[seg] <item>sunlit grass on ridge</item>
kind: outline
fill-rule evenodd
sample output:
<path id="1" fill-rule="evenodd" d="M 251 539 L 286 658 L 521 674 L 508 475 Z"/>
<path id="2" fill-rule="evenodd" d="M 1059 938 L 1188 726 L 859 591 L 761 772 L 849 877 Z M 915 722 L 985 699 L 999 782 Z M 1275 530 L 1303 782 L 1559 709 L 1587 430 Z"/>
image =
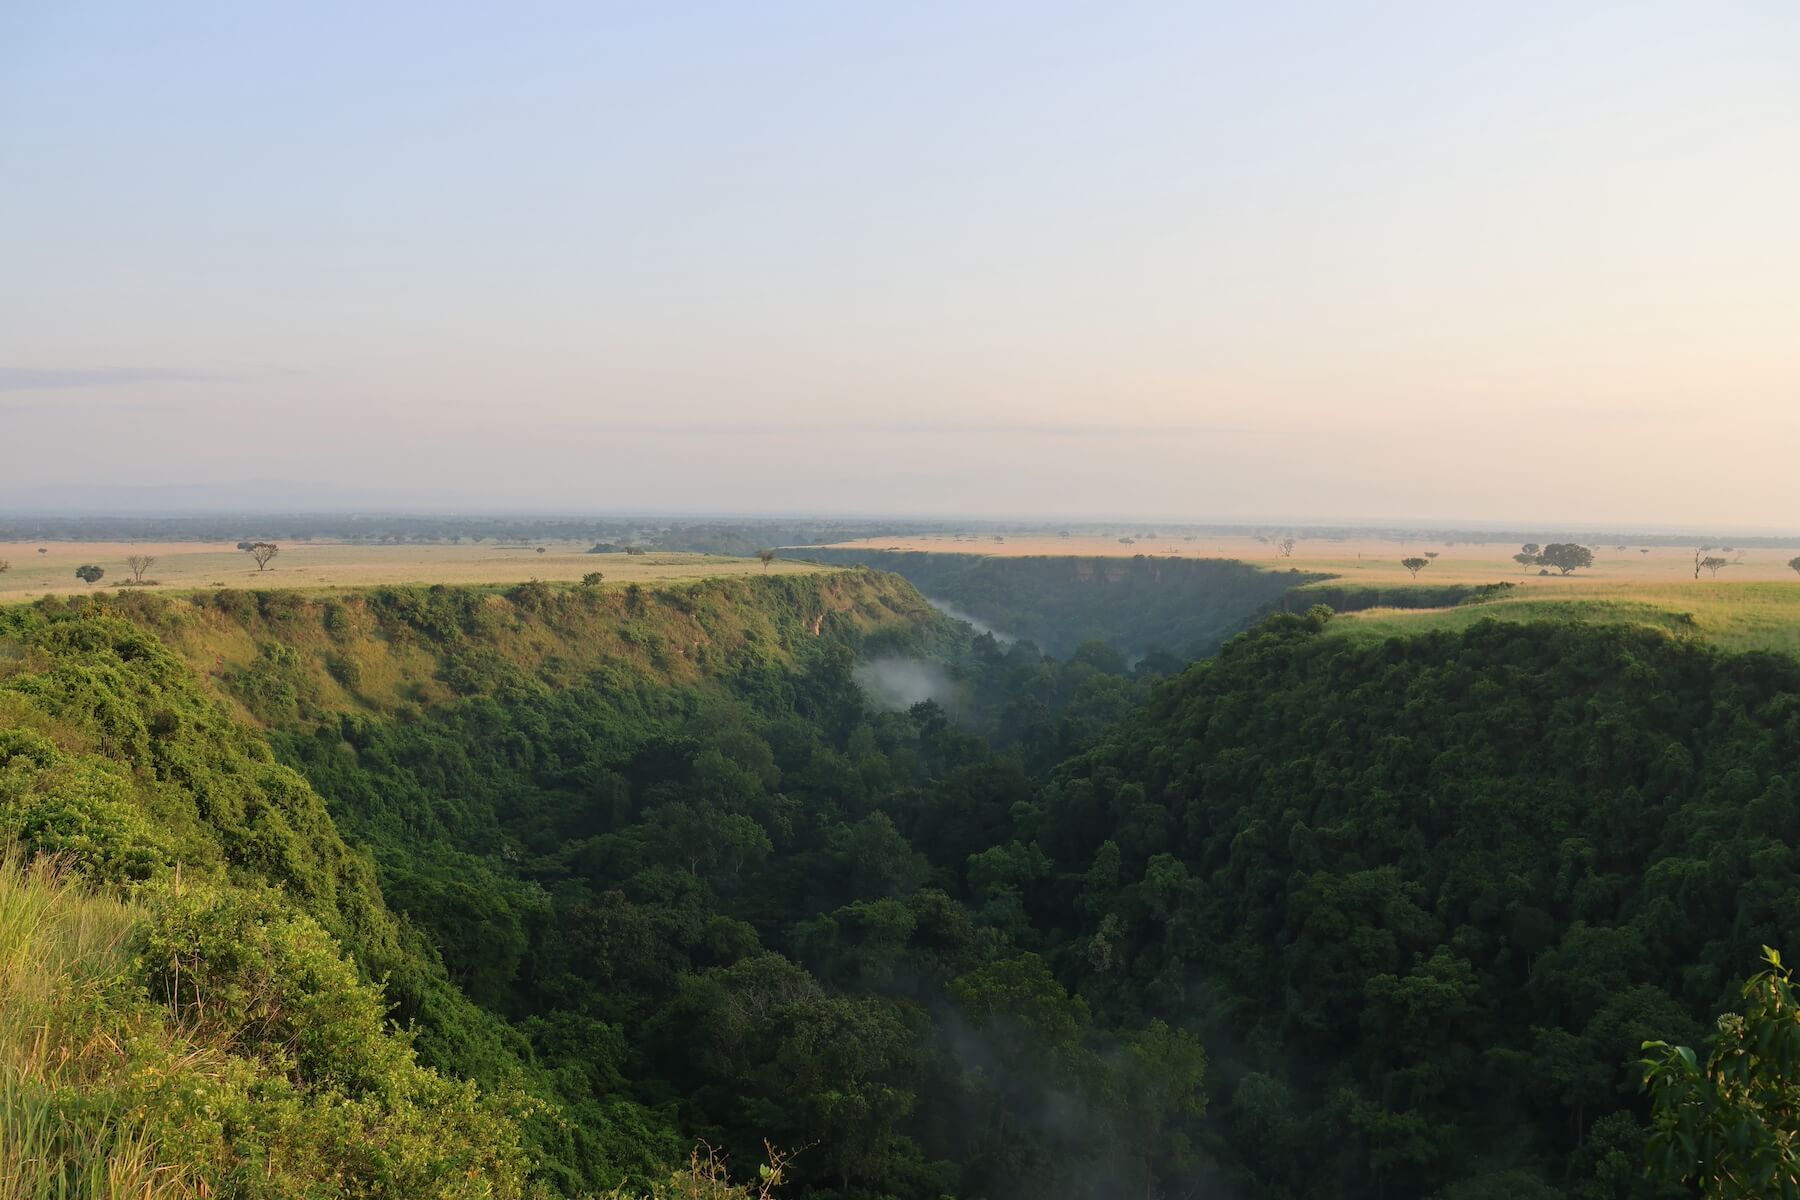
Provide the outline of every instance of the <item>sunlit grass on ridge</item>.
<path id="1" fill-rule="evenodd" d="M 1710 581 L 1674 583 L 1618 582 L 1575 584 L 1557 594 L 1536 590 L 1448 608 L 1422 609 L 1376 608 L 1342 615 L 1332 626 L 1341 635 L 1366 640 L 1438 630 L 1461 630 L 1485 618 L 1509 621 L 1565 620 L 1650 627 L 1676 637 L 1694 637 L 1728 651 L 1768 651 L 1800 656 L 1800 581 L 1790 583 Z"/>

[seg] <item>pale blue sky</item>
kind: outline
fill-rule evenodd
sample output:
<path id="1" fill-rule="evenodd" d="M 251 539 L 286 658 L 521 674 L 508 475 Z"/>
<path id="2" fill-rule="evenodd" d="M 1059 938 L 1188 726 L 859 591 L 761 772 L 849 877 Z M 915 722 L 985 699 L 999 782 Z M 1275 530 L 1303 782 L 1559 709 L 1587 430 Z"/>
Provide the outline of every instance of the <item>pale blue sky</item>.
<path id="1" fill-rule="evenodd" d="M 584 507 L 1155 515 L 1224 518 L 1375 516 L 1798 525 L 1792 464 L 1800 448 L 1800 10 L 1792 3 L 1231 4 L 267 4 L 40 2 L 0 5 L 0 489 L 94 480 L 239 488 L 260 480 L 478 502 Z"/>

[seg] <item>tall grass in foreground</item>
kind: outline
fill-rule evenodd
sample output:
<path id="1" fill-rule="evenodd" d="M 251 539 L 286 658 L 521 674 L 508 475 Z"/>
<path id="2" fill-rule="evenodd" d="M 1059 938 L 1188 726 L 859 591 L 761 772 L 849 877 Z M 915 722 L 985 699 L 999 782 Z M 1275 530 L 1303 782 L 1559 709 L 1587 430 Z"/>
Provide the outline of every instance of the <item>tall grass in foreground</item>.
<path id="1" fill-rule="evenodd" d="M 202 1195 L 185 1172 L 159 1165 L 147 1134 L 125 1100 L 131 1089 L 93 1086 L 132 1069 L 129 1054 L 119 1039 L 125 1028 L 115 1007 L 122 982 L 132 970 L 131 936 L 138 919 L 126 902 L 90 893 L 45 860 L 26 865 L 17 854 L 0 854 L 0 1200 L 84 1200 L 90 1198 L 158 1200 Z"/>

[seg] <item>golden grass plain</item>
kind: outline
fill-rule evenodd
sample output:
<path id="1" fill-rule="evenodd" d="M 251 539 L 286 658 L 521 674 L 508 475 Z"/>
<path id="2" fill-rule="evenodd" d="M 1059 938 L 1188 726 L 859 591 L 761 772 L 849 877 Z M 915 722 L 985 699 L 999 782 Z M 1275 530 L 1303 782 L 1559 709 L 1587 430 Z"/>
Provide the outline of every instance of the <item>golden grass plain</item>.
<path id="1" fill-rule="evenodd" d="M 380 545 L 318 541 L 285 543 L 265 572 L 231 543 L 169 542 L 0 542 L 0 558 L 11 565 L 0 577 L 0 602 L 112 589 L 132 578 L 125 559 L 134 554 L 155 558 L 144 578 L 158 581 L 157 592 L 218 588 L 349 589 L 386 584 L 438 584 L 507 585 L 531 580 L 578 581 L 588 572 L 601 571 L 607 583 L 653 583 L 764 572 L 763 564 L 752 558 L 657 552 L 641 555 L 585 553 L 589 542 L 544 542 L 518 549 L 476 544 L 426 544 Z M 779 558 L 767 568 L 768 573 L 806 573 L 825 568 Z M 85 563 L 102 567 L 106 575 L 92 588 L 75 577 L 74 570 Z"/>

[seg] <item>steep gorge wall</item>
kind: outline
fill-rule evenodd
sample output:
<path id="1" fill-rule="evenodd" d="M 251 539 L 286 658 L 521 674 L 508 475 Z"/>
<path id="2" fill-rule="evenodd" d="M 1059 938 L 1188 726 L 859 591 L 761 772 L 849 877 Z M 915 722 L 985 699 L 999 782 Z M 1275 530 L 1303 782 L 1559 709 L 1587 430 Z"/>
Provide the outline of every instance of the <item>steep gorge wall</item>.
<path id="1" fill-rule="evenodd" d="M 1085 641 L 1102 641 L 1131 656 L 1159 650 L 1201 658 L 1272 609 L 1293 589 L 1327 577 L 1295 570 L 1272 571 L 1234 560 L 1133 557 L 1032 556 L 1006 557 L 966 554 L 816 549 L 802 553 L 823 563 L 861 565 L 901 575 L 927 596 L 977 618 L 1007 636 L 1031 641 L 1058 658 L 1067 658 Z"/>
<path id="2" fill-rule="evenodd" d="M 532 582 L 505 589 L 448 586 L 376 588 L 341 594 L 229 590 L 177 599 L 132 592 L 75 601 L 146 627 L 242 712 L 266 725 L 315 724 L 348 712 L 383 717 L 418 711 L 527 680 L 556 689 L 608 680 L 617 686 L 682 685 L 788 666 L 827 645 L 926 645 L 941 634 L 942 618 L 916 590 L 896 576 L 866 570 L 756 578 L 721 578 L 683 584 L 579 587 Z"/>

